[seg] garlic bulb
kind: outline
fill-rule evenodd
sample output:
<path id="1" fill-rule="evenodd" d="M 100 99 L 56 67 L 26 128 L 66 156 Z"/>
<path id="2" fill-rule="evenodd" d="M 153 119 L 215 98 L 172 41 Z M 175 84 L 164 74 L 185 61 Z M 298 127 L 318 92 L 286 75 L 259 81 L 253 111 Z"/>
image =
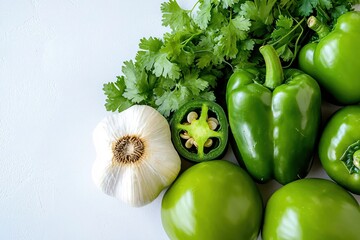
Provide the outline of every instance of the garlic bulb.
<path id="1" fill-rule="evenodd" d="M 171 139 L 170 127 L 166 119 L 157 111 L 151 107 L 143 105 L 135 105 L 120 113 L 114 114 L 102 120 L 96 127 L 93 134 L 93 138 L 97 157 L 94 163 L 92 173 L 94 182 L 102 191 L 123 201 L 131 206 L 139 207 L 147 204 L 154 200 L 164 188 L 170 185 L 176 178 L 180 170 L 180 158 L 173 145 Z"/>

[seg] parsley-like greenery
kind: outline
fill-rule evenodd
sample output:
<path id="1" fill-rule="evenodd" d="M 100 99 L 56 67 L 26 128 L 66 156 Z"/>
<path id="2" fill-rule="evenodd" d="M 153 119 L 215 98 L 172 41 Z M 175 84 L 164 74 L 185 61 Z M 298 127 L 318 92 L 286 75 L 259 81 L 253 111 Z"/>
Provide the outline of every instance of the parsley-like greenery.
<path id="1" fill-rule="evenodd" d="M 303 0 L 299 1 L 289 0 L 256 0 L 252 1 L 236 0 L 199 0 L 191 10 L 182 9 L 175 0 L 170 0 L 161 4 L 163 26 L 169 27 L 170 31 L 164 34 L 162 38 L 144 38 L 140 40 L 139 49 L 134 60 L 125 61 L 122 68 L 123 75 L 118 77 L 116 81 L 104 84 L 104 92 L 107 97 L 105 106 L 108 111 L 121 111 L 135 104 L 146 104 L 155 108 L 167 118 L 183 104 L 194 99 L 200 98 L 215 101 L 216 97 L 220 98 L 228 77 L 237 68 L 263 65 L 262 58 L 258 51 L 259 46 L 266 44 L 273 44 L 285 66 L 292 66 L 297 53 L 300 47 L 309 41 L 314 33 L 306 27 L 306 20 L 308 16 L 313 15 L 330 26 L 334 24 L 339 16 L 351 9 L 351 2 L 343 0 L 338 1 L 328 0 Z"/>

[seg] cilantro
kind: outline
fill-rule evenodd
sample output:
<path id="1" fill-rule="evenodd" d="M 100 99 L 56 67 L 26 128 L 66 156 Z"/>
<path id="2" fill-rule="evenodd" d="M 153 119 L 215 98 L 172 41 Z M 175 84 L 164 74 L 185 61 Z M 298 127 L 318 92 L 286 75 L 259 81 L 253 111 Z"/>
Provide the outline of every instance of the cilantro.
<path id="1" fill-rule="evenodd" d="M 147 76 L 145 72 L 145 70 L 142 70 L 136 67 L 132 61 L 125 61 L 122 70 L 125 76 L 125 87 L 126 85 L 125 91 L 122 96 L 128 99 L 135 103 L 139 103 L 145 100 L 146 100 L 149 87 L 147 80 Z"/>
<path id="2" fill-rule="evenodd" d="M 157 56 L 156 61 L 154 64 L 154 74 L 158 77 L 162 76 L 177 79 L 180 77 L 180 69 L 177 65 L 177 64 L 172 62 L 168 60 L 167 55 L 166 53 L 162 53 Z"/>
<path id="3" fill-rule="evenodd" d="M 299 1 L 299 8 L 298 10 L 300 15 L 307 16 L 309 16 L 312 12 L 314 7 L 316 7 L 318 3 L 318 0 L 302 0 L 304 1 Z"/>
<path id="4" fill-rule="evenodd" d="M 152 38 L 146 39 L 144 38 L 140 40 L 139 47 L 140 49 L 137 54 L 136 59 L 139 65 L 143 66 L 146 70 L 151 70 L 153 66 L 156 61 L 157 55 L 157 53 L 160 49 L 162 47 L 163 43 L 160 39 L 156 38 Z"/>
<path id="5" fill-rule="evenodd" d="M 351 4 L 360 1 L 332 0 L 252 0 L 198 0 L 191 10 L 181 8 L 176 0 L 168 0 L 160 5 L 162 16 L 162 25 L 171 29 L 161 37 L 140 38 L 139 48 L 134 60 L 124 62 L 122 68 L 122 76 L 117 77 L 116 81 L 104 84 L 103 90 L 107 98 L 105 106 L 108 111 L 122 111 L 132 105 L 137 104 L 145 104 L 155 108 L 166 117 L 170 118 L 171 114 L 188 101 L 200 98 L 215 101 L 224 102 L 223 92 L 228 78 L 236 68 L 262 67 L 264 63 L 263 59 L 258 50 L 261 45 L 269 44 L 273 45 L 285 66 L 291 66 L 301 45 L 306 43 L 316 35 L 306 27 L 306 20 L 308 16 L 313 15 L 331 27 L 336 21 L 339 16 L 351 9 Z"/>
<path id="6" fill-rule="evenodd" d="M 217 65 L 221 63 L 223 59 L 223 58 L 215 53 L 214 50 L 216 43 L 215 38 L 217 34 L 211 31 L 209 31 L 205 33 L 200 37 L 199 42 L 195 49 L 196 55 L 196 63 L 199 68 L 202 69 L 206 67 L 210 67 L 213 65 L 211 64 Z"/>
<path id="7" fill-rule="evenodd" d="M 211 12 L 212 8 L 211 1 L 209 0 L 205 0 L 199 7 L 199 9 L 196 16 L 195 15 L 194 21 L 202 30 L 206 29 L 211 18 Z"/>
<path id="8" fill-rule="evenodd" d="M 229 7 L 232 7 L 234 4 L 239 2 L 239 0 L 224 0 L 222 1 L 223 5 L 222 3 L 223 8 L 225 8 L 225 9 Z"/>
<path id="9" fill-rule="evenodd" d="M 206 51 L 199 54 L 198 55 L 197 63 L 196 64 L 199 69 L 202 69 L 206 67 L 211 65 L 212 61 L 213 61 L 214 55 L 213 53 L 209 51 Z"/>
<path id="10" fill-rule="evenodd" d="M 220 29 L 220 35 L 215 38 L 215 40 L 217 43 L 214 48 L 215 54 L 227 59 L 231 58 L 235 58 L 238 52 L 237 44 L 239 40 L 245 40 L 247 37 L 247 31 L 249 31 L 251 25 L 250 21 L 242 16 L 238 16 L 235 18 L 230 20 L 229 24 L 225 26 Z"/>
<path id="11" fill-rule="evenodd" d="M 199 70 L 196 71 L 188 72 L 184 74 L 184 78 L 179 82 L 179 85 L 181 85 L 185 87 L 189 90 L 192 95 L 199 96 L 200 92 L 206 89 L 209 85 L 209 84 L 207 81 L 200 78 L 199 77 Z"/>
<path id="12" fill-rule="evenodd" d="M 331 17 L 332 19 L 336 19 L 349 10 L 345 7 L 347 6 L 341 5 L 340 6 L 336 6 L 332 12 L 331 13 Z"/>
<path id="13" fill-rule="evenodd" d="M 281 58 L 285 61 L 289 61 L 294 58 L 294 53 L 291 49 L 292 37 L 297 36 L 296 32 L 293 32 L 294 28 L 293 29 L 293 24 L 294 22 L 292 18 L 282 15 L 280 15 L 276 22 L 275 26 L 276 26 L 275 30 L 271 33 L 271 37 L 274 41 L 273 45 L 275 46 L 277 52 Z"/>
<path id="14" fill-rule="evenodd" d="M 181 102 L 185 102 L 189 101 L 190 92 L 184 87 L 178 87 L 173 90 L 170 90 L 165 92 L 157 99 L 155 103 L 158 107 L 158 111 L 165 116 L 170 116 L 171 112 L 176 110 L 179 109 Z"/>
<path id="15" fill-rule="evenodd" d="M 124 78 L 123 76 L 121 77 L 117 77 L 117 81 L 104 84 L 103 89 L 107 97 L 105 106 L 107 111 L 118 111 L 120 112 L 126 109 L 132 105 L 134 105 L 129 100 L 122 96 L 126 87 L 124 82 Z"/>
<path id="16" fill-rule="evenodd" d="M 174 31 L 180 30 L 190 24 L 190 18 L 187 11 L 182 9 L 175 0 L 169 0 L 169 2 L 166 2 L 162 3 L 161 7 L 162 15 L 162 23 L 164 26 L 168 26 Z"/>
<path id="17" fill-rule="evenodd" d="M 303 0 L 298 2 L 297 6 L 299 15 L 307 17 L 313 14 L 320 20 L 328 24 L 334 24 L 336 21 L 337 17 L 338 17 L 343 13 L 350 10 L 351 8 L 351 1 L 342 0 L 338 1 L 328 0 Z"/>
<path id="18" fill-rule="evenodd" d="M 241 5 L 239 14 L 243 16 L 248 19 L 252 20 L 252 30 L 256 36 L 263 36 L 267 31 L 267 26 L 273 23 L 274 16 L 272 11 L 274 6 L 276 2 L 276 0 L 257 0 L 253 1 L 247 1 Z"/>

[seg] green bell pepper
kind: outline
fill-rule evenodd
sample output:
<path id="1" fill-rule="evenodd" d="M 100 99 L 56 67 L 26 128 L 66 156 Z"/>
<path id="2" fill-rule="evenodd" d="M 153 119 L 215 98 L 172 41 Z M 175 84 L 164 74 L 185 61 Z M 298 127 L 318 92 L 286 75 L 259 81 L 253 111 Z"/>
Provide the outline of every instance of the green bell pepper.
<path id="1" fill-rule="evenodd" d="M 299 53 L 299 69 L 314 77 L 329 96 L 329 101 L 338 104 L 354 104 L 360 102 L 360 63 L 359 59 L 360 53 L 360 47 L 359 43 L 360 35 L 360 12 L 347 12 L 338 18 L 335 28 L 331 31 L 328 27 L 319 21 L 314 17 L 310 17 L 308 21 L 308 26 L 315 31 L 316 31 L 319 37 L 319 41 L 310 43 L 304 46 Z"/>
<path id="2" fill-rule="evenodd" d="M 228 144 L 228 123 L 225 112 L 219 104 L 206 100 L 195 100 L 186 103 L 177 111 L 174 114 L 171 120 L 171 133 L 173 144 L 180 155 L 185 159 L 196 162 L 207 161 L 219 158 L 224 154 Z"/>
<path id="3" fill-rule="evenodd" d="M 191 167 L 181 174 L 171 187 L 166 192 L 162 200 L 161 213 L 162 224 L 165 231 L 171 240 L 236 240 L 241 239 L 252 240 L 256 240 L 261 228 L 263 208 L 262 198 L 256 185 L 246 171 L 233 163 L 223 160 L 216 160 L 212 161 L 202 162 Z"/>
<path id="4" fill-rule="evenodd" d="M 235 140 L 236 144 L 232 144 L 232 148 L 239 152 L 237 159 L 241 165 L 244 164 L 249 173 L 259 182 L 265 182 L 273 178 L 281 184 L 285 184 L 302 177 L 306 176 L 311 166 L 313 156 L 313 152 L 317 138 L 321 117 L 321 93 L 317 82 L 311 77 L 298 70 L 292 69 L 283 70 L 278 55 L 272 46 L 268 45 L 259 48 L 265 60 L 266 70 L 265 81 L 261 82 L 264 70 L 254 69 L 240 69 L 233 73 L 228 82 L 226 93 L 228 116 L 231 131 Z"/>
<path id="5" fill-rule="evenodd" d="M 262 240 L 341 240 L 360 239 L 360 208 L 358 203 L 354 197 L 344 189 L 332 181 L 323 179 L 313 179 L 307 178 L 292 182 L 278 189 L 270 198 L 266 205 L 262 235 Z"/>
<path id="6" fill-rule="evenodd" d="M 360 105 L 355 105 L 353 106 L 346 106 L 336 112 L 327 123 L 320 138 L 319 149 L 319 157 L 323 167 L 329 176 L 336 182 L 353 193 L 360 194 Z"/>

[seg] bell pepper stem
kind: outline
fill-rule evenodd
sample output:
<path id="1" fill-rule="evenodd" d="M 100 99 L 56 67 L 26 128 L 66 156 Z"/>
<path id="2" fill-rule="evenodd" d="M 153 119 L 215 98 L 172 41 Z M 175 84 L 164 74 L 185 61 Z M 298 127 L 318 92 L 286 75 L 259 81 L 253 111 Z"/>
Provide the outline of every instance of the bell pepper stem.
<path id="1" fill-rule="evenodd" d="M 278 55 L 276 51 L 272 45 L 263 45 L 265 46 L 261 46 L 259 50 L 263 57 L 265 61 L 266 71 L 264 86 L 272 90 L 283 83 L 284 79 L 283 71 L 279 56 Z"/>
<path id="2" fill-rule="evenodd" d="M 360 150 L 357 150 L 353 155 L 353 163 L 359 170 L 360 168 Z"/>
<path id="3" fill-rule="evenodd" d="M 328 26 L 323 23 L 314 16 L 310 16 L 307 21 L 307 24 L 309 28 L 315 31 L 318 35 L 320 39 L 321 39 L 330 33 L 330 30 Z"/>

